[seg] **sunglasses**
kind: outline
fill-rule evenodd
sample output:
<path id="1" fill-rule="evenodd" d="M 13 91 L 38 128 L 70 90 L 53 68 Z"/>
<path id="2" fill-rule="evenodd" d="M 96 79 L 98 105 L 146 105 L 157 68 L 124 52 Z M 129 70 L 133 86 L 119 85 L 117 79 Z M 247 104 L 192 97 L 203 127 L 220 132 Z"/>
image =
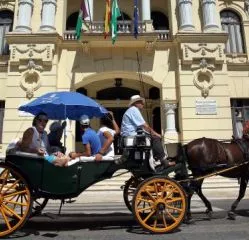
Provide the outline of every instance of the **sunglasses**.
<path id="1" fill-rule="evenodd" d="M 48 121 L 48 119 L 39 118 L 37 119 L 40 123 L 41 122 L 47 123 Z"/>

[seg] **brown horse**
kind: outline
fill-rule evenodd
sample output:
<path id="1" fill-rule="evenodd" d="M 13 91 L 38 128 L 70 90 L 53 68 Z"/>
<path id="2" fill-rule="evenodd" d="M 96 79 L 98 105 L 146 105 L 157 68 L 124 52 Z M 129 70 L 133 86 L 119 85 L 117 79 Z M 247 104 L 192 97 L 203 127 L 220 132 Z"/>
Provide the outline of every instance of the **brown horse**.
<path id="1" fill-rule="evenodd" d="M 249 139 L 233 141 L 230 143 L 224 143 L 214 139 L 206 138 L 201 138 L 192 141 L 185 146 L 185 151 L 189 168 L 192 172 L 194 178 L 201 176 L 234 166 L 242 164 L 248 160 Z M 249 175 L 249 164 L 245 164 L 238 167 L 228 171 L 220 174 L 222 176 L 230 178 L 235 178 L 240 179 L 240 186 L 239 195 L 235 202 L 232 204 L 231 209 L 228 214 L 230 219 L 235 219 L 235 210 L 240 200 L 244 197 L 248 181 Z M 194 191 L 197 193 L 204 203 L 207 208 L 206 213 L 211 214 L 213 210 L 211 204 L 203 194 L 201 186 L 202 188 L 203 178 L 202 180 L 196 181 L 191 182 L 190 187 L 193 191 L 189 192 L 189 211 L 190 209 L 190 201 Z"/>

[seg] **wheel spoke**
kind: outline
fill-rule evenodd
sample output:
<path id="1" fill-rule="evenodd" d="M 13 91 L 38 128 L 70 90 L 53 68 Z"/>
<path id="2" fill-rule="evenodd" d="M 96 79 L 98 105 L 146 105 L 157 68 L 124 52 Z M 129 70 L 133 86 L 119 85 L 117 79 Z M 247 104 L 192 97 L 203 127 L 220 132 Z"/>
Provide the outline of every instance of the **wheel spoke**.
<path id="1" fill-rule="evenodd" d="M 143 192 L 147 193 L 147 194 L 151 199 L 154 203 L 155 202 L 155 198 L 153 197 L 149 191 L 146 190 Z"/>
<path id="2" fill-rule="evenodd" d="M 175 223 L 177 220 L 168 210 L 166 210 L 168 215 L 174 220 Z"/>
<path id="3" fill-rule="evenodd" d="M 182 201 L 182 198 L 178 197 L 179 198 L 174 198 L 169 200 L 165 198 L 166 199 L 164 199 L 167 204 L 176 202 L 177 201 Z"/>
<path id="4" fill-rule="evenodd" d="M 146 202 L 150 204 L 154 202 L 150 200 L 148 200 L 140 197 L 136 199 L 140 202 Z"/>
<path id="5" fill-rule="evenodd" d="M 163 223 L 165 228 L 167 227 L 167 222 L 166 221 L 165 214 L 162 215 L 163 219 Z"/>
<path id="6" fill-rule="evenodd" d="M 27 190 L 23 190 L 21 191 L 13 192 L 13 193 L 3 196 L 3 198 L 7 198 L 12 196 L 24 194 L 27 194 Z"/>
<path id="7" fill-rule="evenodd" d="M 16 180 L 13 184 L 8 187 L 2 194 L 4 195 L 9 189 L 14 188 L 15 185 L 16 187 L 16 184 L 21 180 Z"/>
<path id="8" fill-rule="evenodd" d="M 154 216 L 152 215 L 156 212 L 155 211 L 154 209 L 143 221 L 145 224 L 151 216 Z"/>
<path id="9" fill-rule="evenodd" d="M 159 197 L 158 192 L 157 186 L 158 187 L 156 182 L 154 182 L 155 194 L 156 192 L 157 199 Z"/>
<path id="10" fill-rule="evenodd" d="M 5 209 L 6 210 L 13 214 L 15 216 L 20 220 L 23 218 L 20 216 L 14 211 L 7 206 L 8 205 L 3 204 L 2 205 Z"/>
<path id="11" fill-rule="evenodd" d="M 157 218 L 155 218 L 153 226 L 155 229 L 157 225 Z"/>
<path id="12" fill-rule="evenodd" d="M 167 208 L 168 208 L 181 212 L 184 210 L 179 208 L 178 208 L 168 205 L 167 204 Z"/>
<path id="13" fill-rule="evenodd" d="M 0 188 L 0 192 L 2 192 L 2 190 L 5 185 L 8 178 L 10 172 L 9 169 L 6 169 L 5 171 L 4 169 L 3 176 L 5 173 L 6 170 L 6 177 L 5 175 L 4 177 L 3 182 Z"/>
<path id="14" fill-rule="evenodd" d="M 10 228 L 11 230 L 11 227 L 8 220 L 6 215 L 5 214 L 3 209 L 1 208 L 0 210 L 4 220 L 9 230 Z"/>
<path id="15" fill-rule="evenodd" d="M 151 206 L 149 207 L 143 208 L 138 210 L 138 212 L 147 211 L 145 210 L 150 210 L 154 207 Z"/>
<path id="16" fill-rule="evenodd" d="M 9 200 L 4 200 L 5 203 L 9 203 L 14 204 L 14 207 L 17 205 L 23 206 L 27 206 L 28 204 L 20 202 Z"/>

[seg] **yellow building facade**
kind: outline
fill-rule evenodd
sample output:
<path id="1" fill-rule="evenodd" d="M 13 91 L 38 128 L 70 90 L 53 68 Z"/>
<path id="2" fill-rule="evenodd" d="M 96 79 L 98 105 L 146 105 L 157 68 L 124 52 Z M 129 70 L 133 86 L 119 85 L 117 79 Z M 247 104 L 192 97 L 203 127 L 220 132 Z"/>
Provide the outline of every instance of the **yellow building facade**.
<path id="1" fill-rule="evenodd" d="M 95 99 L 113 112 L 119 124 L 127 106 L 131 95 L 138 94 L 146 98 L 146 107 L 143 113 L 147 121 L 162 134 L 165 144 L 186 143 L 193 139 L 205 136 L 218 139 L 230 139 L 232 135 L 236 135 L 236 124 L 249 118 L 249 63 L 248 59 L 249 45 L 249 0 L 156 0 L 138 0 L 139 16 L 138 28 L 139 32 L 137 39 L 133 35 L 133 22 L 134 0 L 118 0 L 121 13 L 118 23 L 118 36 L 114 45 L 110 36 L 104 39 L 105 0 L 85 0 L 88 16 L 84 21 L 80 41 L 75 38 L 75 28 L 81 0 L 0 0 L 0 38 L 1 42 L 0 73 L 0 153 L 4 155 L 7 145 L 11 140 L 22 136 L 23 131 L 31 125 L 32 117 L 16 109 L 20 106 L 47 92 L 56 91 L 78 91 Z M 67 149 L 79 150 L 81 145 L 75 121 L 69 121 L 67 128 Z M 98 129 L 98 120 L 92 120 L 92 127 Z"/>

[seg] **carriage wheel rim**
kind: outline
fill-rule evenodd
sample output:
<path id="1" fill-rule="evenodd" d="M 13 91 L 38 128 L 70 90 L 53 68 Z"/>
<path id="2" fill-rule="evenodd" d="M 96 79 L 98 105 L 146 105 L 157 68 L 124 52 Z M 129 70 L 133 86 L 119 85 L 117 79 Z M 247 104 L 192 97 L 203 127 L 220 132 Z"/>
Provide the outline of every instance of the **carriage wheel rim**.
<path id="1" fill-rule="evenodd" d="M 31 209 L 31 194 L 26 182 L 24 178 L 17 172 L 8 166 L 0 165 L 0 169 L 3 171 L 0 174 L 0 237 L 6 236 L 14 232 L 18 229 L 24 224 L 28 217 Z"/>
<path id="2" fill-rule="evenodd" d="M 143 182 L 138 188 L 135 196 L 133 202 L 133 212 L 137 220 L 141 226 L 145 229 L 155 233 L 163 233 L 170 232 L 177 228 L 181 223 L 184 218 L 187 208 L 186 203 L 186 199 L 185 194 L 181 187 L 174 181 L 170 179 L 157 177 L 158 178 L 153 178 Z"/>

